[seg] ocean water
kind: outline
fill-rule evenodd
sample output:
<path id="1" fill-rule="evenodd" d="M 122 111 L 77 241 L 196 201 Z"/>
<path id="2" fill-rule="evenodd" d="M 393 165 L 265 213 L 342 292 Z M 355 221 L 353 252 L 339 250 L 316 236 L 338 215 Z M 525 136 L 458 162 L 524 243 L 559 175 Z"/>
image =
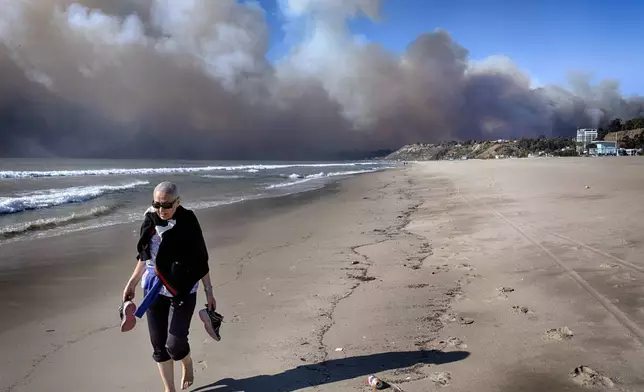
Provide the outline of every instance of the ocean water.
<path id="1" fill-rule="evenodd" d="M 392 168 L 395 164 L 379 161 L 341 162 L 250 162 L 111 160 L 0 159 L 0 244 L 37 237 L 59 235 L 85 229 L 125 223 L 139 220 L 152 201 L 153 188 L 161 181 L 170 180 L 178 185 L 184 206 L 191 209 L 209 208 L 251 199 L 280 196 L 319 188 L 339 179 Z"/>

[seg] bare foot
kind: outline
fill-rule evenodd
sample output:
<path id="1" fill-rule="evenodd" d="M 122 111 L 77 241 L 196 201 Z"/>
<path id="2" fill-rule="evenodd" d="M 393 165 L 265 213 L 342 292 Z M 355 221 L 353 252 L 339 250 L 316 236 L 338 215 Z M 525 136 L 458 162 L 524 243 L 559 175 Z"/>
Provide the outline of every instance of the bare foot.
<path id="1" fill-rule="evenodd" d="M 193 385 L 194 379 L 193 362 L 190 356 L 186 356 L 182 361 L 182 390 L 188 389 L 188 388 Z"/>

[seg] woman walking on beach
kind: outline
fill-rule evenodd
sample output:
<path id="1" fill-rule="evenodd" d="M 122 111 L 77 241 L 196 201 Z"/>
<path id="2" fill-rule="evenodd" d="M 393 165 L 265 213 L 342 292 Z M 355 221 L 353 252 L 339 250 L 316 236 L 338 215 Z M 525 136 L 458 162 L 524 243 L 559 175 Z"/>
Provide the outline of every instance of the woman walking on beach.
<path id="1" fill-rule="evenodd" d="M 199 279 L 203 284 L 207 301 L 206 309 L 199 311 L 200 317 L 212 337 L 219 341 L 218 328 L 218 315 L 215 311 L 216 305 L 209 273 L 208 254 L 200 225 L 194 213 L 180 205 L 179 193 L 176 185 L 170 182 L 162 182 L 154 189 L 152 206 L 146 211 L 137 245 L 137 264 L 123 291 L 122 332 L 132 329 L 137 321 L 133 316 L 141 317 L 146 314 L 153 353 L 152 357 L 157 364 L 166 392 L 175 392 L 174 373 L 174 361 L 180 361 L 182 365 L 182 377 L 181 388 L 186 389 L 194 383 L 193 365 L 188 338 L 190 324 L 196 305 Z M 145 296 L 137 309 L 133 302 L 136 287 L 141 280 Z"/>

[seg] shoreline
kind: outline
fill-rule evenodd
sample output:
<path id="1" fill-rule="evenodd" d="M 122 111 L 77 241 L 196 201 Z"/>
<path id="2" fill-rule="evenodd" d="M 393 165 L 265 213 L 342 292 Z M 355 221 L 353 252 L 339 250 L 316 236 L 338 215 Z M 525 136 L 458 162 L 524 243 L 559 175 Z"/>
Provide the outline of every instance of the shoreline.
<path id="1" fill-rule="evenodd" d="M 111 211 L 102 214 L 99 210 L 93 217 L 79 217 L 78 220 L 74 219 L 69 215 L 63 218 L 69 220 L 69 224 L 64 221 L 59 222 L 55 222 L 55 219 L 48 223 L 46 218 L 39 221 L 32 221 L 31 223 L 45 228 L 38 227 L 34 229 L 24 228 L 22 223 L 14 226 L 8 226 L 2 229 L 14 229 L 12 230 L 0 231 L 0 248 L 17 242 L 30 241 L 68 235 L 72 235 L 76 233 L 91 230 L 99 230 L 122 225 L 130 225 L 137 221 L 120 221 L 75 228 L 71 229 L 70 228 L 85 221 L 94 220 L 98 220 L 110 217 Z M 320 191 L 339 182 L 355 177 L 355 174 L 348 174 L 346 177 L 332 180 L 318 185 L 313 188 L 307 188 L 297 189 L 297 187 L 292 191 L 279 194 L 264 194 L 248 195 L 222 202 L 188 202 L 188 208 L 198 211 L 224 207 L 235 204 L 252 202 L 267 199 L 271 199 L 285 197 L 289 197 L 296 194 Z M 395 167 L 376 169 L 372 172 L 361 173 L 357 175 L 373 174 L 377 172 L 396 169 Z M 0 264 L 0 275 L 7 266 Z M 108 210 L 114 210 L 117 208 L 111 207 L 102 207 Z M 285 188 L 288 186 L 279 186 L 278 188 Z M 53 232 L 60 229 L 60 233 Z"/>

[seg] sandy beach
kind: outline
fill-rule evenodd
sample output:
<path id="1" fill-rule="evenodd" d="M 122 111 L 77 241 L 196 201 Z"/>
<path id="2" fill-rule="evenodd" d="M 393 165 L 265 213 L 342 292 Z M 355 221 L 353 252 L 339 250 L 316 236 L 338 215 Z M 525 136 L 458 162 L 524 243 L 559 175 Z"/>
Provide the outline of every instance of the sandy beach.
<path id="1" fill-rule="evenodd" d="M 642 297 L 644 234 L 644 160 L 637 157 L 597 159 L 579 158 L 428 162 L 344 180 L 321 190 L 197 211 L 209 248 L 218 309 L 225 317 L 221 343 L 210 340 L 196 316 L 189 334 L 196 368 L 194 391 L 370 391 L 365 379 L 373 373 L 405 391 L 585 391 L 590 390 L 644 391 L 642 344 L 644 340 Z M 133 267 L 138 224 L 128 224 L 56 237 L 8 244 L 0 248 L 0 257 L 7 268 L 0 272 L 0 300 L 4 315 L 0 320 L 0 391 L 163 391 L 152 355 L 145 318 L 129 333 L 120 333 L 117 309 L 123 287 Z M 199 305 L 205 303 L 200 289 Z"/>

